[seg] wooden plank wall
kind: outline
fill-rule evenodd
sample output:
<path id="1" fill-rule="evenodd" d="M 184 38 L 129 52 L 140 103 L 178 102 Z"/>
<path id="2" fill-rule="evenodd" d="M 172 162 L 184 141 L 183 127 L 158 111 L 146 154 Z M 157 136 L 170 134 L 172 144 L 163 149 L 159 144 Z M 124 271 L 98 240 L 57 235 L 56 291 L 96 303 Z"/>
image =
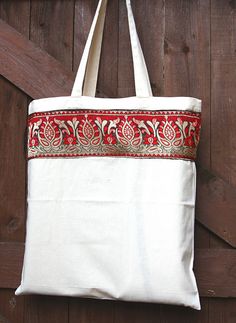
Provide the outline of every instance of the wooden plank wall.
<path id="1" fill-rule="evenodd" d="M 149 71 L 154 94 L 160 96 L 194 96 L 203 99 L 203 127 L 198 162 L 203 167 L 213 171 L 232 186 L 236 187 L 236 133 L 235 129 L 236 119 L 236 93 L 234 89 L 236 85 L 236 1 L 212 0 L 132 0 L 133 7 L 141 42 Z M 15 297 L 13 289 L 1 288 L 0 293 L 0 322 L 9 323 L 159 323 L 236 323 L 236 300 L 232 298 L 201 297 L 202 312 L 180 307 L 164 305 L 85 300 L 75 298 L 35 296 Z M 55 0 L 51 1 L 35 0 L 0 0 L 0 18 L 36 44 L 60 62 L 61 66 L 54 65 L 59 71 L 64 66 L 68 73 L 68 83 L 64 88 L 67 93 L 72 71 L 77 69 L 96 6 L 98 0 Z M 24 156 L 24 136 L 26 124 L 27 106 L 31 99 L 22 91 L 4 78 L 0 76 L 0 179 L 0 242 L 24 242 L 26 211 L 26 162 Z M 134 89 L 131 57 L 124 0 L 109 0 L 108 11 L 98 85 L 99 92 L 109 97 L 118 97 L 134 95 Z M 196 224 L 195 245 L 199 249 L 228 249 L 230 255 L 231 247 L 202 226 Z M 53 77 L 52 84 L 41 85 L 53 89 Z M 235 268 L 231 267 L 232 277 L 235 277 Z M 25 87 L 29 86 L 30 81 L 25 80 Z M 43 71 L 47 72 L 47 67 L 43 66 Z M 224 214 L 215 214 L 218 218 Z"/>

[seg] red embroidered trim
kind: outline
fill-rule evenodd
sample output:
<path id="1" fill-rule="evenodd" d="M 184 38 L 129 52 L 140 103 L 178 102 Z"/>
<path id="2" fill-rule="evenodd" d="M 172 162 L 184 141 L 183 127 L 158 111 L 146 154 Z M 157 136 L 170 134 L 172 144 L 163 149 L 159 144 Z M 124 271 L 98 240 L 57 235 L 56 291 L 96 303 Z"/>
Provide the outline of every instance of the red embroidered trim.
<path id="1" fill-rule="evenodd" d="M 57 157 L 111 156 L 126 157 L 153 158 L 177 158 L 191 160 L 195 160 L 197 147 L 199 141 L 200 127 L 200 114 L 186 111 L 178 111 L 112 110 L 104 110 L 100 111 L 96 110 L 60 110 L 56 111 L 35 113 L 29 116 L 28 121 L 28 158 Z"/>

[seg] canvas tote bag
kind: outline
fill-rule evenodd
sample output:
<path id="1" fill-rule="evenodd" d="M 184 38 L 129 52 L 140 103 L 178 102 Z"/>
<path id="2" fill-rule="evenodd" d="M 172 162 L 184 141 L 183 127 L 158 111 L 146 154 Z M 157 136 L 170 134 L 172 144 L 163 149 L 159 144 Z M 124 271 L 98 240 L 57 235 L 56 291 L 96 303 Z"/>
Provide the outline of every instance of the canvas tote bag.
<path id="1" fill-rule="evenodd" d="M 146 67 L 136 30 L 130 2 L 126 0 L 134 69 L 136 97 L 114 99 L 94 98 L 95 94 L 102 38 L 107 1 L 100 0 L 98 6 L 81 61 L 71 96 L 40 99 L 32 101 L 29 107 L 28 129 L 28 200 L 26 242 L 21 284 L 16 291 L 16 295 L 33 293 L 42 294 L 76 296 L 93 298 L 180 304 L 200 310 L 199 296 L 193 271 L 194 239 L 194 216 L 196 181 L 195 157 L 199 139 L 201 100 L 189 97 L 153 97 Z"/>

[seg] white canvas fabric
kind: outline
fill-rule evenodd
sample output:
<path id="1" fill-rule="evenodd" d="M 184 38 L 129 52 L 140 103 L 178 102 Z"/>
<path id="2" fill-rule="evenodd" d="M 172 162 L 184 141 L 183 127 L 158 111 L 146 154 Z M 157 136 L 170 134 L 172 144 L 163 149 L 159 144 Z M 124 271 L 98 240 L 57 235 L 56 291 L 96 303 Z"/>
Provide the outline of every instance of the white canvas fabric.
<path id="1" fill-rule="evenodd" d="M 196 172 L 194 160 L 164 156 L 160 157 L 128 155 L 123 152 L 117 155 L 112 154 L 105 156 L 92 155 L 76 156 L 61 156 L 37 155 L 41 158 L 30 158 L 28 162 L 28 204 L 26 244 L 21 284 L 16 291 L 16 295 L 35 293 L 40 294 L 76 296 L 105 299 L 119 299 L 129 301 L 156 302 L 188 306 L 200 310 L 199 296 L 193 271 L 194 245 L 194 220 L 196 185 Z M 105 13 L 107 1 L 100 0 L 77 75 L 72 96 L 40 99 L 32 101 L 29 107 L 29 116 L 38 116 L 42 113 L 47 113 L 46 118 L 50 118 L 50 114 L 71 111 L 87 113 L 91 108 L 95 111 L 112 111 L 118 114 L 124 111 L 148 111 L 149 114 L 164 111 L 176 113 L 201 113 L 201 100 L 189 97 L 153 97 L 146 67 L 135 27 L 130 1 L 127 0 L 130 33 L 134 64 L 136 97 L 113 99 L 94 98 L 95 93 Z M 34 124 L 36 131 L 40 126 L 40 122 Z M 65 125 L 58 122 L 60 131 Z M 140 130 L 143 125 L 137 122 Z"/>

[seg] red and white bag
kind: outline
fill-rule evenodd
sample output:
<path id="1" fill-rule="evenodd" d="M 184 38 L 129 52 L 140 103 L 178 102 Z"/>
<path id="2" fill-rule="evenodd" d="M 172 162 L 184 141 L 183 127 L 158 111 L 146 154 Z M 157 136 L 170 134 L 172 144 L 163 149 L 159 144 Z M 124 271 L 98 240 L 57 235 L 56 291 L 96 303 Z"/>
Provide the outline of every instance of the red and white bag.
<path id="1" fill-rule="evenodd" d="M 29 107 L 28 128 L 28 204 L 26 244 L 21 284 L 16 291 L 16 295 L 32 293 L 43 294 L 77 296 L 93 298 L 178 304 L 200 309 L 199 296 L 193 271 L 194 241 L 194 221 L 196 182 L 195 156 L 199 140 L 201 100 L 190 97 L 153 97 L 147 70 L 137 34 L 130 1 L 126 0 L 134 68 L 136 96 L 116 99 L 102 98 L 95 98 L 95 93 L 107 0 L 100 0 L 88 38 L 71 96 L 47 98 L 32 101 Z"/>

